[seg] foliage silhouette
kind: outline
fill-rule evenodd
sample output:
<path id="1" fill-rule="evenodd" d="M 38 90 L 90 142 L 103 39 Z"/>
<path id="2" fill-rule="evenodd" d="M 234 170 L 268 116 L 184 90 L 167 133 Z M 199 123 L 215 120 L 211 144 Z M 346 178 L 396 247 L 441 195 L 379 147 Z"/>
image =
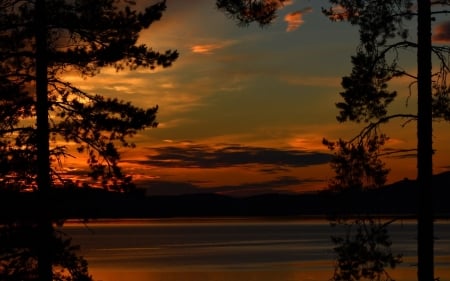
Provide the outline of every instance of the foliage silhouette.
<path id="1" fill-rule="evenodd" d="M 325 139 L 322 141 L 334 154 L 331 160 L 330 164 L 336 175 L 330 180 L 329 187 L 331 190 L 339 192 L 348 191 L 361 191 L 365 189 L 370 189 L 382 187 L 386 182 L 389 169 L 385 168 L 385 164 L 379 159 L 380 148 L 386 141 L 386 135 L 373 134 L 369 137 L 360 138 L 356 141 L 347 142 L 341 139 L 336 142 L 331 142 Z"/>
<path id="2" fill-rule="evenodd" d="M 38 270 L 38 252 L 40 240 L 35 236 L 37 225 L 32 223 L 20 224 L 15 223 L 4 225 L 0 231 L 0 279 L 9 281 L 36 280 L 41 280 Z M 76 255 L 80 247 L 72 245 L 70 238 L 60 231 L 54 231 L 51 239 L 51 243 L 45 247 L 52 258 L 51 264 L 54 269 L 52 276 L 52 280 L 57 281 L 90 281 L 94 279 L 88 274 L 88 263 L 82 256 Z"/>
<path id="3" fill-rule="evenodd" d="M 401 255 L 393 255 L 388 227 L 395 219 L 386 223 L 378 219 L 374 218 L 373 214 L 358 214 L 353 200 L 362 200 L 362 196 L 365 192 L 383 187 L 387 179 L 387 175 L 389 171 L 379 157 L 380 149 L 386 140 L 386 135 L 378 134 L 376 130 L 370 130 L 364 135 L 360 136 L 349 142 L 341 140 L 335 142 L 323 141 L 334 154 L 330 164 L 336 175 L 329 181 L 329 188 L 334 192 L 344 196 L 336 204 L 341 211 L 337 214 L 328 214 L 331 225 L 337 228 L 343 228 L 345 232 L 343 235 L 334 235 L 330 238 L 335 245 L 333 249 L 336 255 L 335 269 L 332 281 L 357 281 L 361 280 L 380 281 L 393 281 L 386 268 L 394 269 L 401 261 Z"/>
<path id="4" fill-rule="evenodd" d="M 77 152 L 86 154 L 91 178 L 105 189 L 116 191 L 127 191 L 133 188 L 131 177 L 123 173 L 118 164 L 120 157 L 117 145 L 134 147 L 128 140 L 140 130 L 157 125 L 156 118 L 157 107 L 142 109 L 127 102 L 83 91 L 64 79 L 64 73 L 76 73 L 85 78 L 98 74 L 103 67 L 112 67 L 117 71 L 143 69 L 153 69 L 158 66 L 169 67 L 179 54 L 170 50 L 160 53 L 145 45 L 136 43 L 141 31 L 160 19 L 165 8 L 165 1 L 160 1 L 140 9 L 134 1 L 111 0 L 87 1 L 43 0 L 29 1 L 1 0 L 0 8 L 0 117 L 4 117 L 0 126 L 0 188 L 22 191 L 37 191 L 39 195 L 35 233 L 38 241 L 36 245 L 37 279 L 46 281 L 56 278 L 51 264 L 55 257 L 49 249 L 53 245 L 54 231 L 52 219 L 50 193 L 56 186 L 71 187 L 78 184 L 60 174 L 59 169 L 64 157 L 72 157 Z M 76 151 L 69 150 L 68 142 L 78 145 Z M 72 258 L 72 264 L 80 261 Z M 78 272 L 72 272 L 76 278 Z"/>
<path id="5" fill-rule="evenodd" d="M 432 180 L 432 117 L 448 120 L 449 104 L 449 92 L 446 80 L 449 70 L 448 55 L 450 51 L 449 47 L 431 46 L 431 15 L 449 13 L 445 9 L 438 11 L 431 10 L 431 5 L 444 7 L 448 5 L 447 1 L 417 1 L 417 6 L 410 0 L 367 1 L 339 0 L 330 0 L 331 8 L 322 10 L 333 21 L 346 21 L 359 26 L 360 44 L 356 55 L 352 57 L 353 68 L 351 75 L 343 78 L 342 83 L 345 92 L 339 93 L 345 101 L 335 104 L 340 111 L 337 118 L 339 122 L 349 121 L 369 123 L 358 136 L 350 141 L 340 140 L 334 143 L 324 139 L 324 144 L 336 153 L 332 165 L 337 174 L 331 187 L 335 189 L 362 188 L 363 177 L 368 175 L 375 176 L 372 183 L 376 186 L 385 181 L 387 172 L 379 158 L 380 153 L 376 152 L 387 137 L 383 134 L 378 134 L 379 126 L 394 118 L 407 118 L 406 123 L 412 120 L 417 120 L 417 131 L 418 139 L 417 150 L 419 193 L 418 230 L 418 252 L 419 260 L 418 273 L 419 281 L 433 280 L 433 224 L 431 184 Z M 418 84 L 418 106 L 417 115 L 405 114 L 388 115 L 388 107 L 398 94 L 388 88 L 388 84 L 392 79 L 401 76 L 412 78 Z M 399 66 L 399 51 L 410 47 L 417 48 L 417 76 L 407 72 Z M 241 14 L 246 14 L 249 9 L 234 10 L 230 9 L 226 12 L 234 12 L 235 18 L 245 24 L 253 20 L 263 25 L 268 23 L 255 17 L 240 18 Z M 409 41 L 410 36 L 407 23 L 417 17 L 417 42 Z M 432 79 L 432 52 L 440 63 L 440 67 Z M 367 165 L 358 168 L 364 161 Z M 231 2 L 245 3 L 245 0 Z M 235 3 L 233 7 L 240 7 Z M 373 150 L 373 143 L 377 149 Z"/>
<path id="6" fill-rule="evenodd" d="M 344 236 L 332 235 L 332 240 L 335 245 L 334 250 L 336 256 L 335 271 L 331 280 L 336 281 L 356 281 L 360 280 L 381 281 L 393 281 L 386 268 L 394 269 L 402 260 L 401 255 L 393 255 L 391 247 L 392 243 L 387 228 L 392 221 L 384 222 L 373 218 L 364 217 L 353 220 L 340 219 L 332 225 L 337 228 L 343 228 L 345 232 Z"/>
<path id="7" fill-rule="evenodd" d="M 269 0 L 216 0 L 216 7 L 230 18 L 235 20 L 239 25 L 244 26 L 248 25 L 253 22 L 258 22 L 262 28 L 263 27 L 271 23 L 276 17 L 276 12 L 284 3 L 290 0 L 275 0 L 277 1 Z"/>
<path id="8" fill-rule="evenodd" d="M 341 95 L 345 101 L 336 105 L 340 110 L 339 121 L 361 121 L 370 122 L 369 127 L 375 128 L 374 124 L 379 125 L 390 119 L 395 118 L 402 115 L 387 115 L 387 107 L 395 96 L 395 92 L 387 92 L 387 83 L 392 79 L 399 76 L 407 76 L 417 83 L 418 102 L 417 117 L 412 119 L 417 119 L 417 176 L 419 185 L 418 204 L 418 281 L 434 280 L 433 235 L 432 160 L 433 151 L 432 144 L 432 117 L 448 120 L 448 102 L 449 92 L 446 80 L 448 73 L 448 56 L 450 49 L 446 47 L 432 45 L 431 30 L 432 15 L 447 14 L 445 8 L 449 4 L 445 1 L 417 1 L 416 6 L 414 1 L 406 0 L 395 0 L 385 1 L 381 4 L 376 1 L 352 1 L 330 0 L 332 7 L 323 12 L 333 20 L 344 20 L 359 26 L 360 36 L 360 47 L 356 56 L 352 57 L 353 69 L 351 76 L 343 78 L 342 85 L 345 90 Z M 402 69 L 398 63 L 398 51 L 412 47 L 417 49 L 417 75 L 410 74 Z M 409 41 L 411 37 L 406 26 L 413 18 L 417 18 L 417 35 L 416 42 Z M 432 54 L 434 54 L 440 64 L 436 72 L 432 75 Z M 360 63 L 361 58 L 367 61 L 366 67 Z M 365 87 L 367 80 L 372 88 Z"/>
<path id="9" fill-rule="evenodd" d="M 0 67 L 0 89 L 3 93 L 0 97 L 0 116 L 4 117 L 0 129 L 1 186 L 19 189 L 37 189 L 36 178 L 39 166 L 36 162 L 41 154 L 37 147 L 39 131 L 48 131 L 48 137 L 51 145 L 48 152 L 51 165 L 51 184 L 64 185 L 69 180 L 59 176 L 57 167 L 63 157 L 73 157 L 75 151 L 69 151 L 67 145 L 61 145 L 63 141 L 76 143 L 78 146 L 76 150 L 87 155 L 92 178 L 96 179 L 106 188 L 119 189 L 120 184 L 128 185 L 129 180 L 121 171 L 118 165 L 119 155 L 116 145 L 133 146 L 127 139 L 146 127 L 155 127 L 157 107 L 142 109 L 134 106 L 128 102 L 85 92 L 64 80 L 64 73 L 78 72 L 81 76 L 87 78 L 98 74 L 103 67 L 113 67 L 118 71 L 142 68 L 153 69 L 157 66 L 168 67 L 179 56 L 176 51 L 157 52 L 144 45 L 136 45 L 140 31 L 149 27 L 151 23 L 160 19 L 165 8 L 165 2 L 161 1 L 140 11 L 129 1 L 75 1 L 47 0 L 42 15 L 36 12 L 34 2 L 5 0 L 0 2 L 0 23 L 1 35 L 0 52 L 2 60 Z M 36 18 L 44 18 L 46 43 L 44 47 L 46 87 L 45 97 L 41 98 L 37 92 L 38 69 L 35 65 L 41 57 L 37 45 L 37 32 L 34 26 L 42 26 L 36 22 Z M 30 121 L 37 116 L 40 109 L 48 118 L 43 126 L 48 126 L 48 130 L 37 126 Z"/>

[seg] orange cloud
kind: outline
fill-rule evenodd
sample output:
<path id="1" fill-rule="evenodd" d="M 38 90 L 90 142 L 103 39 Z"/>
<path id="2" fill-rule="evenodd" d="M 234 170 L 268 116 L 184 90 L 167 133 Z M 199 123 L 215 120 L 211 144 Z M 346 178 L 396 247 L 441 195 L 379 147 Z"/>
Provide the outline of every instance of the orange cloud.
<path id="1" fill-rule="evenodd" d="M 194 53 L 205 54 L 211 54 L 213 50 L 218 49 L 219 47 L 218 45 L 212 44 L 208 44 L 204 45 L 196 45 L 191 47 L 191 51 Z"/>
<path id="2" fill-rule="evenodd" d="M 340 5 L 337 5 L 332 7 L 327 11 L 330 12 L 330 13 L 328 17 L 332 20 L 335 21 L 343 21 L 348 19 L 348 15 L 347 11 L 344 7 Z"/>
<path id="3" fill-rule="evenodd" d="M 232 41 L 225 41 L 223 42 L 208 44 L 198 44 L 191 47 L 191 51 L 194 53 L 201 54 L 210 54 L 214 53 L 215 50 L 221 49 L 229 46 L 235 43 Z"/>
<path id="4" fill-rule="evenodd" d="M 303 16 L 307 13 L 313 12 L 311 7 L 309 7 L 302 10 L 296 11 L 288 14 L 284 17 L 284 21 L 287 22 L 288 26 L 286 30 L 288 33 L 297 29 L 304 23 Z"/>
<path id="5" fill-rule="evenodd" d="M 330 156 L 327 152 L 315 152 L 294 148 L 274 148 L 258 146 L 246 146 L 235 144 L 214 144 L 199 143 L 187 140 L 179 141 L 167 139 L 162 146 L 146 147 L 122 160 L 124 171 L 132 173 L 137 185 L 147 189 L 148 194 L 155 195 L 198 193 L 211 192 L 232 195 L 251 195 L 278 192 L 287 193 L 321 189 L 325 187 L 326 182 L 324 174 L 324 168 L 328 171 L 328 163 Z"/>
<path id="6" fill-rule="evenodd" d="M 435 27 L 433 33 L 433 41 L 439 43 L 446 43 L 450 42 L 450 21 L 446 21 L 441 23 L 436 26 Z"/>

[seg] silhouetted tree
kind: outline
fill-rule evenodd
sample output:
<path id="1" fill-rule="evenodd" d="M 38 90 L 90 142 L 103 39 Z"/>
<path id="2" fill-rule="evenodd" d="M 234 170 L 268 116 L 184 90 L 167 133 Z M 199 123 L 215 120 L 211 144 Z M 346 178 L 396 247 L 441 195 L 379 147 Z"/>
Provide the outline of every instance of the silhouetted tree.
<path id="1" fill-rule="evenodd" d="M 36 281 L 43 280 L 39 272 L 38 255 L 40 239 L 35 235 L 37 224 L 27 223 L 16 224 L 18 223 L 4 225 L 0 230 L 0 280 L 15 281 Z M 72 245 L 71 238 L 59 231 L 54 231 L 50 237 L 50 243 L 46 246 L 46 250 L 51 253 L 51 264 L 54 269 L 51 280 L 56 281 L 93 281 L 92 277 L 88 274 L 88 263 L 83 257 L 78 255 L 79 247 Z"/>
<path id="2" fill-rule="evenodd" d="M 54 166 L 61 157 L 71 156 L 61 141 L 78 143 L 77 150 L 87 154 L 92 177 L 99 179 L 105 188 L 119 188 L 119 183 L 128 183 L 117 164 L 120 156 L 116 149 L 117 143 L 126 146 L 133 146 L 126 140 L 139 130 L 157 125 L 155 118 L 157 108 L 142 109 L 123 101 L 85 92 L 64 80 L 63 74 L 67 72 L 77 72 L 84 77 L 94 76 L 104 67 L 113 67 L 118 71 L 127 69 L 148 68 L 152 69 L 158 65 L 168 67 L 178 56 L 176 51 L 157 52 L 144 45 L 136 45 L 140 31 L 161 17 L 166 5 L 163 1 L 137 11 L 132 1 L 107 0 L 97 1 L 64 1 L 60 0 L 16 1 L 0 1 L 0 55 L 1 59 L 0 70 L 0 116 L 4 117 L 0 128 L 1 174 L 3 187 L 13 187 L 17 189 L 46 189 L 56 182 L 64 185 L 64 179 L 59 177 Z M 52 179 L 42 180 L 42 186 L 38 186 L 40 168 L 49 170 L 45 172 Z M 39 121 L 33 122 L 33 117 Z"/>
<path id="3" fill-rule="evenodd" d="M 361 136 L 349 141 L 345 141 L 341 139 L 335 142 L 331 142 L 325 139 L 322 141 L 334 153 L 330 164 L 336 175 L 330 180 L 329 187 L 331 190 L 339 192 L 344 191 L 362 191 L 366 189 L 372 189 L 381 187 L 385 184 L 389 170 L 380 158 L 380 147 L 385 143 L 386 139 L 385 135 L 372 134 L 369 136 Z"/>
<path id="4" fill-rule="evenodd" d="M 448 101 L 449 93 L 446 81 L 448 73 L 448 56 L 450 49 L 446 47 L 432 45 L 431 34 L 431 23 L 433 14 L 446 13 L 445 8 L 449 4 L 445 1 L 415 1 L 406 0 L 374 1 L 351 1 L 329 0 L 334 5 L 329 9 L 323 11 L 333 20 L 344 20 L 359 26 L 360 36 L 360 47 L 356 55 L 352 58 L 353 68 L 351 76 L 343 78 L 342 85 L 345 90 L 341 95 L 345 101 L 336 105 L 340 110 L 339 121 L 371 122 L 370 126 L 382 124 L 388 120 L 402 115 L 388 115 L 387 105 L 396 97 L 396 92 L 387 90 L 387 83 L 392 79 L 398 76 L 409 76 L 417 82 L 418 96 L 417 123 L 417 159 L 419 191 L 418 208 L 418 281 L 434 280 L 432 190 L 432 121 L 434 108 L 434 117 L 448 119 L 449 106 Z M 398 51 L 412 47 L 417 49 L 417 75 L 408 73 L 398 65 Z M 410 41 L 407 21 L 411 20 L 417 17 L 417 34 L 416 41 Z M 436 55 L 440 65 L 439 69 L 432 76 L 432 52 Z M 431 6 L 437 7 L 435 11 L 431 11 Z M 445 9 L 439 11 L 438 5 Z"/>
<path id="5" fill-rule="evenodd" d="M 133 187 L 129 177 L 123 174 L 118 165 L 119 155 L 117 145 L 134 146 L 126 140 L 140 130 L 158 125 L 155 118 L 157 107 L 146 109 L 138 108 L 127 102 L 85 92 L 64 80 L 64 73 L 77 72 L 84 77 L 94 76 L 104 67 L 113 67 L 118 71 L 129 69 L 164 67 L 170 66 L 179 54 L 175 51 L 157 52 L 145 45 L 137 45 L 139 33 L 160 18 L 165 8 L 165 0 L 139 9 L 134 1 L 120 0 L 87 1 L 45 0 L 26 1 L 20 0 L 0 0 L 0 115 L 3 119 L 0 126 L 0 187 L 19 190 L 36 190 L 40 195 L 39 221 L 35 230 L 40 240 L 37 250 L 40 280 L 52 280 L 51 254 L 46 247 L 50 245 L 53 232 L 48 196 L 54 186 L 74 185 L 71 180 L 60 176 L 55 168 L 62 158 L 74 154 L 61 142 L 76 143 L 78 152 L 87 154 L 87 163 L 91 169 L 90 176 L 107 189 L 123 191 Z"/>
<path id="6" fill-rule="evenodd" d="M 336 175 L 329 181 L 329 188 L 335 193 L 340 195 L 338 202 L 334 202 L 334 212 L 329 215 L 329 220 L 336 229 L 331 237 L 332 241 L 335 245 L 333 249 L 336 256 L 335 269 L 332 281 L 357 281 L 361 280 L 380 281 L 393 281 L 386 268 L 394 269 L 401 261 L 401 255 L 393 255 L 388 227 L 394 220 L 387 222 L 375 218 L 370 214 L 360 212 L 365 210 L 359 207 L 358 201 L 365 191 L 382 187 L 385 183 L 389 171 L 379 157 L 382 146 L 386 140 L 386 135 L 378 134 L 376 130 L 369 129 L 355 138 L 347 142 L 340 139 L 336 142 L 331 142 L 324 139 L 323 143 L 334 153 L 330 164 Z"/>
<path id="7" fill-rule="evenodd" d="M 216 0 L 216 6 L 219 10 L 223 12 L 228 16 L 233 19 L 240 25 L 247 25 L 253 22 L 258 22 L 262 27 L 267 25 L 271 23 L 276 17 L 276 12 L 285 2 L 289 2 L 289 0 Z"/>
<path id="8" fill-rule="evenodd" d="M 394 269 L 402 260 L 402 256 L 393 254 L 391 247 L 392 243 L 388 231 L 388 226 L 392 221 L 385 222 L 369 217 L 364 217 L 353 220 L 340 219 L 333 225 L 337 228 L 341 227 L 345 233 L 342 235 L 333 235 L 332 240 L 335 245 L 334 250 L 337 256 L 335 266 L 335 271 L 331 280 L 336 281 L 357 281 L 361 280 L 380 281 L 393 281 L 386 269 L 389 268 Z M 335 232 L 341 231 L 341 229 L 336 229 Z"/>
<path id="9" fill-rule="evenodd" d="M 432 22 L 439 15 L 445 16 L 450 11 L 445 9 L 450 5 L 448 1 L 430 1 L 390 0 L 384 1 L 330 0 L 332 7 L 322 11 L 334 21 L 346 21 L 359 26 L 360 38 L 360 45 L 356 54 L 352 58 L 353 69 L 351 75 L 343 78 L 342 85 L 345 91 L 341 93 L 344 101 L 336 104 L 340 112 L 337 121 L 369 122 L 368 128 L 374 128 L 397 117 L 417 120 L 417 175 L 419 186 L 418 211 L 418 281 L 434 280 L 432 190 L 432 117 L 450 120 L 449 99 L 449 88 L 446 82 L 449 70 L 449 60 L 450 48 L 442 45 L 432 45 Z M 394 77 L 407 76 L 417 82 L 418 105 L 417 115 L 405 114 L 388 114 L 388 105 L 396 98 L 396 92 L 388 90 L 388 84 Z M 224 0 L 219 7 L 245 25 L 254 20 L 264 25 L 268 22 L 255 16 L 247 16 L 251 11 L 244 5 L 254 2 L 265 3 L 282 1 L 266 1 Z M 409 48 L 417 48 L 417 74 L 407 73 L 399 64 L 399 51 Z M 417 36 L 412 40 L 407 26 L 413 19 L 417 19 Z M 276 16 L 277 6 L 267 6 L 270 12 L 270 20 Z M 432 55 L 436 56 L 439 67 L 433 71 L 432 66 Z"/>
<path id="10" fill-rule="evenodd" d="M 336 229 L 331 237 L 332 241 L 335 245 L 333 249 L 336 256 L 335 269 L 332 281 L 357 281 L 361 280 L 380 281 L 393 281 L 386 268 L 394 269 L 401 261 L 401 255 L 393 255 L 388 227 L 394 220 L 387 222 L 375 218 L 370 214 L 360 212 L 365 210 L 360 208 L 358 202 L 365 191 L 382 187 L 386 182 L 388 171 L 380 157 L 381 148 L 384 144 L 387 137 L 378 133 L 376 129 L 369 128 L 348 142 L 340 139 L 336 142 L 330 142 L 324 138 L 323 142 L 334 154 L 330 164 L 336 175 L 329 181 L 329 188 L 340 196 L 338 202 L 334 202 L 334 212 L 329 215 L 329 220 Z"/>

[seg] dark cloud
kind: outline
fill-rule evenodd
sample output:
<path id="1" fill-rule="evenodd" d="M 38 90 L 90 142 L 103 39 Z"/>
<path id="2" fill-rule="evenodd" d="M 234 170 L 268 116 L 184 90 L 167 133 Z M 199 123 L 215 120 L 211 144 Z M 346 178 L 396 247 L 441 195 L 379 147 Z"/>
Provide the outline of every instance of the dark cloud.
<path id="1" fill-rule="evenodd" d="M 289 172 L 290 170 L 289 168 L 282 166 L 277 166 L 273 165 L 269 167 L 265 167 L 258 170 L 262 173 L 269 174 L 277 174 L 281 172 Z"/>
<path id="2" fill-rule="evenodd" d="M 176 180 L 169 181 L 163 180 L 148 180 L 140 181 L 138 185 L 146 189 L 148 195 L 168 195 L 202 193 L 217 193 L 238 196 L 272 193 L 292 193 L 302 191 L 302 186 L 307 186 L 311 183 L 323 182 L 323 179 L 305 178 L 299 178 L 285 174 L 291 172 L 291 168 L 304 167 L 325 164 L 330 161 L 331 155 L 327 153 L 304 151 L 306 150 L 285 149 L 245 146 L 233 144 L 222 144 L 218 146 L 203 145 L 185 141 L 181 143 L 168 146 L 149 149 L 149 154 L 146 160 L 129 160 L 133 163 L 163 168 L 175 168 L 206 169 L 233 167 L 245 169 L 251 169 L 266 175 L 270 174 L 273 179 L 254 182 L 242 182 L 229 185 L 224 185 L 219 182 L 199 182 Z"/>
<path id="3" fill-rule="evenodd" d="M 446 43 L 450 42 L 450 21 L 446 21 L 446 22 L 439 23 L 439 24 L 435 26 L 433 33 L 433 41 L 435 42 L 439 42 Z"/>
<path id="4" fill-rule="evenodd" d="M 147 195 L 174 195 L 187 194 L 202 193 L 209 192 L 204 188 L 198 186 L 193 183 L 189 183 L 169 181 L 153 181 L 145 184 L 140 183 L 146 190 Z"/>
<path id="5" fill-rule="evenodd" d="M 394 156 L 391 158 L 404 159 L 408 159 L 408 158 L 412 159 L 417 158 L 417 154 L 415 153 L 409 153 L 407 154 L 403 154 Z"/>
<path id="6" fill-rule="evenodd" d="M 206 145 L 196 145 L 192 144 L 190 145 L 161 147 L 153 149 L 147 160 L 134 160 L 130 162 L 141 164 L 171 168 L 211 168 L 226 167 L 253 164 L 273 165 L 291 167 L 303 167 L 328 163 L 332 155 L 326 153 L 305 151 L 289 149 L 282 149 L 233 145 L 217 148 Z"/>
<path id="7" fill-rule="evenodd" d="M 273 193 L 296 193 L 291 191 L 290 191 L 289 187 L 297 187 L 301 185 L 306 183 L 317 182 L 322 182 L 322 180 L 309 178 L 305 179 L 301 179 L 291 176 L 284 176 L 270 181 L 251 183 L 244 183 L 239 185 L 231 186 L 227 186 L 217 187 L 217 190 L 215 192 L 223 194 L 234 195 L 238 196 L 247 195 L 251 195 Z"/>

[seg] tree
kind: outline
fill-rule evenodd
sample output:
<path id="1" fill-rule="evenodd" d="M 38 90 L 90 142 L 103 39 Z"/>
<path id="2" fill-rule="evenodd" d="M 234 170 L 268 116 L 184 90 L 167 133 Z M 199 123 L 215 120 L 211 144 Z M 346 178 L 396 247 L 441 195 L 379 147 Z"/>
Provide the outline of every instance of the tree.
<path id="1" fill-rule="evenodd" d="M 335 142 L 331 142 L 325 139 L 322 141 L 334 154 L 331 160 L 330 164 L 335 173 L 335 177 L 329 182 L 329 188 L 333 191 L 339 192 L 352 191 L 360 192 L 366 189 L 373 189 L 381 187 L 385 184 L 389 170 L 380 158 L 380 149 L 386 140 L 386 135 L 373 134 L 373 132 L 367 132 L 372 134 L 371 136 L 361 135 L 354 139 L 349 141 L 345 141 L 341 139 Z"/>
<path id="2" fill-rule="evenodd" d="M 345 234 L 341 236 L 337 235 L 332 235 L 332 240 L 335 245 L 333 250 L 337 256 L 335 266 L 335 271 L 331 280 L 336 281 L 357 281 L 361 280 L 380 281 L 393 281 L 386 268 L 394 269 L 402 260 L 402 255 L 393 255 L 391 247 L 392 243 L 387 228 L 392 221 L 385 222 L 369 217 L 363 217 L 350 221 L 343 219 L 338 220 L 333 226 L 336 228 L 339 226 L 344 228 Z"/>
<path id="3" fill-rule="evenodd" d="M 432 186 L 432 118 L 438 118 L 449 120 L 449 88 L 446 82 L 450 68 L 448 58 L 450 47 L 439 45 L 432 45 L 432 22 L 436 16 L 449 14 L 446 8 L 450 5 L 449 1 L 428 1 L 394 0 L 382 1 L 330 0 L 332 8 L 322 10 L 333 21 L 346 21 L 359 26 L 360 44 L 356 55 L 352 57 L 353 68 L 351 75 L 342 79 L 342 85 L 345 91 L 340 94 L 344 100 L 336 105 L 340 111 L 338 122 L 351 121 L 368 123 L 366 128 L 376 128 L 394 118 L 407 118 L 407 122 L 417 119 L 417 176 L 419 187 L 418 210 L 418 281 L 434 280 Z M 388 105 L 396 98 L 396 91 L 388 91 L 388 83 L 393 79 L 400 76 L 406 76 L 416 80 L 418 101 L 417 115 L 405 114 L 388 114 Z M 267 25 L 266 16 L 260 20 L 256 15 L 260 14 L 258 8 L 254 14 L 248 7 L 256 3 L 269 10 L 262 14 L 269 14 L 271 19 L 275 18 L 278 7 L 267 3 L 282 3 L 283 1 L 222 0 L 218 7 L 242 24 L 247 24 L 254 21 Z M 416 48 L 417 56 L 417 74 L 408 73 L 398 65 L 398 52 L 408 48 Z M 417 33 L 414 41 L 407 28 L 412 19 L 417 19 Z M 433 54 L 437 59 L 439 66 L 436 70 L 432 68 Z"/>
<path id="4" fill-rule="evenodd" d="M 360 50 L 352 59 L 353 66 L 352 76 L 343 78 L 342 85 L 346 90 L 340 94 L 344 99 L 344 103 L 338 103 L 337 107 L 341 109 L 338 120 L 342 122 L 347 120 L 371 122 L 371 126 L 402 115 L 387 115 L 387 106 L 394 99 L 396 92 L 387 92 L 387 83 L 392 79 L 398 76 L 409 76 L 417 81 L 418 96 L 417 123 L 417 175 L 419 187 L 418 210 L 418 281 L 434 280 L 433 241 L 432 179 L 432 157 L 433 153 L 432 140 L 433 96 L 434 98 L 434 117 L 448 119 L 448 87 L 445 82 L 448 71 L 446 56 L 450 51 L 445 47 L 433 47 L 431 39 L 431 15 L 446 12 L 442 11 L 431 12 L 431 5 L 448 5 L 446 1 L 417 1 L 417 7 L 412 1 L 404 0 L 385 1 L 381 4 L 377 1 L 339 1 L 330 0 L 334 7 L 323 11 L 334 20 L 346 20 L 360 27 Z M 410 74 L 402 70 L 398 65 L 396 53 L 403 48 L 417 48 L 417 75 Z M 408 41 L 409 35 L 405 22 L 413 19 L 417 16 L 417 42 Z M 432 53 L 436 54 L 441 64 L 441 68 L 437 71 L 435 82 L 432 81 Z M 388 63 L 390 54 L 394 54 Z M 397 37 L 401 41 L 394 41 Z"/>
<path id="5" fill-rule="evenodd" d="M 263 27 L 271 23 L 276 17 L 276 12 L 284 3 L 290 0 L 216 0 L 216 7 L 223 12 L 232 19 L 236 20 L 239 25 L 247 25 L 253 22 L 257 22 Z"/>
<path id="6" fill-rule="evenodd" d="M 132 9 L 132 2 L 115 0 L 92 1 L 39 1 L 35 2 L 25 1 L 1 1 L 1 16 L 0 23 L 1 37 L 0 54 L 2 61 L 0 68 L 1 74 L 1 116 L 5 117 L 0 130 L 1 168 L 2 186 L 20 189 L 45 189 L 57 183 L 64 185 L 66 180 L 58 176 L 55 166 L 59 158 L 70 156 L 67 146 L 56 144 L 62 141 L 78 143 L 77 151 L 87 153 L 92 177 L 97 178 L 105 188 L 119 188 L 119 183 L 127 183 L 117 164 L 120 156 L 117 150 L 117 143 L 126 146 L 134 146 L 126 140 L 139 130 L 157 125 L 155 117 L 158 108 L 140 109 L 127 102 L 84 92 L 63 80 L 63 73 L 76 71 L 85 77 L 95 76 L 103 67 L 114 67 L 118 71 L 126 69 L 153 68 L 159 65 L 167 67 L 179 56 L 176 51 L 157 52 L 144 45 L 136 45 L 139 32 L 160 18 L 165 7 L 164 0 L 139 12 Z M 39 169 L 52 169 L 46 172 L 52 179 L 39 181 Z M 39 119 L 35 125 L 29 120 L 33 118 Z"/>
<path id="7" fill-rule="evenodd" d="M 69 150 L 67 145 L 60 145 L 61 141 L 76 143 L 78 152 L 87 154 L 87 163 L 91 169 L 90 176 L 108 190 L 124 191 L 132 187 L 130 177 L 122 173 L 118 165 L 120 155 L 116 145 L 134 146 L 127 140 L 139 130 L 157 126 L 156 117 L 157 107 L 142 109 L 123 101 L 85 92 L 64 80 L 64 73 L 77 72 L 84 77 L 94 76 L 104 67 L 113 67 L 118 71 L 142 68 L 169 67 L 178 56 L 176 51 L 157 52 L 145 45 L 138 45 L 137 40 L 141 31 L 160 19 L 165 8 L 165 0 L 139 10 L 134 1 L 114 0 L 87 1 L 43 0 L 28 1 L 16 0 L 1 0 L 0 5 L 0 113 L 3 121 L 0 126 L 0 187 L 19 191 L 34 190 L 40 194 L 40 204 L 37 231 L 39 239 L 38 258 L 40 280 L 52 280 L 51 258 L 45 246 L 50 245 L 53 233 L 52 216 L 48 208 L 50 204 L 48 195 L 55 186 L 74 186 L 73 182 L 59 174 L 56 168 L 62 157 L 70 157 L 74 152 Z"/>
<path id="8" fill-rule="evenodd" d="M 16 281 L 27 280 L 27 281 L 38 280 L 43 280 L 38 273 L 37 254 L 40 241 L 35 235 L 35 229 L 36 225 L 14 224 L 6 224 L 0 231 L 0 280 Z M 47 251 L 52 251 L 52 265 L 55 269 L 51 280 L 56 281 L 93 281 L 92 277 L 88 274 L 88 263 L 83 257 L 76 254 L 80 247 L 72 245 L 71 239 L 65 234 L 59 231 L 55 231 L 50 239 L 50 243 L 47 247 Z"/>
<path id="9" fill-rule="evenodd" d="M 340 139 L 336 142 L 330 142 L 324 138 L 323 142 L 334 154 L 331 160 L 330 164 L 335 173 L 335 177 L 330 180 L 329 189 L 339 196 L 338 202 L 334 202 L 334 212 L 328 215 L 328 219 L 336 229 L 331 237 L 334 246 L 333 250 L 336 256 L 335 271 L 331 280 L 338 281 L 355 281 L 364 280 L 393 281 L 386 268 L 393 269 L 402 262 L 401 255 L 394 255 L 391 248 L 392 242 L 390 238 L 388 227 L 395 219 L 385 222 L 381 219 L 377 218 L 366 209 L 359 206 L 358 201 L 362 198 L 368 198 L 363 194 L 367 191 L 381 187 L 385 184 L 389 170 L 380 158 L 381 149 L 387 138 L 384 134 L 379 134 L 376 128 L 368 127 L 352 140 L 346 141 Z M 340 234 L 339 229 L 345 232 Z"/>

